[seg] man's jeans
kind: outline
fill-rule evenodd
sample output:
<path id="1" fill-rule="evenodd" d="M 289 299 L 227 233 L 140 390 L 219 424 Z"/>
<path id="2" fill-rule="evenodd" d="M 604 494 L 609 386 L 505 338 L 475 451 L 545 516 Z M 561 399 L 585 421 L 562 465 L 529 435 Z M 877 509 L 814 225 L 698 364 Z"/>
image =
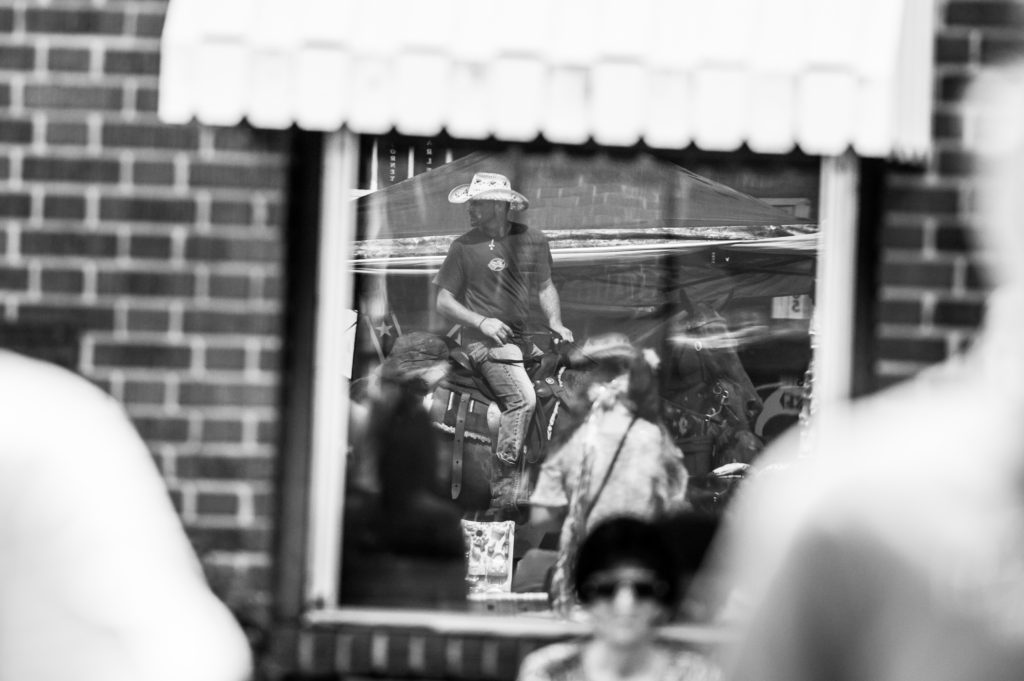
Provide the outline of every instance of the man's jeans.
<path id="1" fill-rule="evenodd" d="M 507 343 L 496 348 L 484 341 L 469 342 L 465 350 L 496 396 L 502 411 L 499 424 L 495 454 L 505 464 L 515 464 L 521 452 L 536 404 L 536 396 L 532 382 L 525 369 L 523 362 L 523 352 L 518 345 Z M 544 354 L 535 346 L 529 346 L 529 356 L 534 357 Z"/>

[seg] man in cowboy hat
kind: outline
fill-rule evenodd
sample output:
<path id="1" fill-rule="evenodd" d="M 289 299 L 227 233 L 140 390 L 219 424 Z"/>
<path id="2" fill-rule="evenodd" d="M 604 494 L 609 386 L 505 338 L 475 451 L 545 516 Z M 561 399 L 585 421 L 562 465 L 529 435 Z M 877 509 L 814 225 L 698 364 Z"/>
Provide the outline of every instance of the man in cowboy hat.
<path id="1" fill-rule="evenodd" d="M 524 335 L 533 301 L 537 300 L 551 330 L 566 341 L 573 341 L 573 333 L 562 324 L 559 295 L 551 279 L 551 256 L 546 237 L 540 231 L 509 219 L 509 210 L 524 210 L 529 203 L 522 194 L 513 190 L 507 177 L 496 173 L 477 172 L 470 183 L 453 188 L 448 198 L 451 203 L 465 204 L 472 229 L 455 240 L 434 282 L 438 287 L 437 309 L 443 316 L 462 325 L 462 341 L 464 348 L 497 397 L 502 410 L 495 451 L 499 460 L 507 465 L 515 464 L 521 453 L 536 401 L 533 385 L 523 365 L 524 358 L 540 354 L 539 349 Z"/>

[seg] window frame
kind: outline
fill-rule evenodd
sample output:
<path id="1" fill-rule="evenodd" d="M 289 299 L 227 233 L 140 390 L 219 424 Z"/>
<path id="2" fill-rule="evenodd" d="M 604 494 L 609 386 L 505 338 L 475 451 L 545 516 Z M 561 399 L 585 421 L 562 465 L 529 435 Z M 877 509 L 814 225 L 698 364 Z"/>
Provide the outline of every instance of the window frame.
<path id="1" fill-rule="evenodd" d="M 288 221 L 290 248 L 286 372 L 285 427 L 282 439 L 277 585 L 278 614 L 313 624 L 366 624 L 415 627 L 443 633 L 565 636 L 580 626 L 567 622 L 486 614 L 358 607 L 339 604 L 345 476 L 344 458 L 337 453 L 347 451 L 347 420 L 336 415 L 348 413 L 348 385 L 336 377 L 351 375 L 354 334 L 353 279 L 334 264 L 350 260 L 356 227 L 355 202 L 336 187 L 357 187 L 360 136 L 345 129 L 330 133 L 295 132 Z M 858 305 L 858 282 L 864 280 L 863 258 L 858 258 L 858 229 L 870 216 L 861 215 L 861 160 L 850 151 L 840 156 L 820 157 L 819 223 L 821 234 L 815 285 L 818 311 L 813 343 L 815 417 L 823 421 L 854 393 L 855 335 L 864 305 Z M 719 636 L 705 627 L 680 624 L 672 628 L 673 634 L 699 643 Z"/>

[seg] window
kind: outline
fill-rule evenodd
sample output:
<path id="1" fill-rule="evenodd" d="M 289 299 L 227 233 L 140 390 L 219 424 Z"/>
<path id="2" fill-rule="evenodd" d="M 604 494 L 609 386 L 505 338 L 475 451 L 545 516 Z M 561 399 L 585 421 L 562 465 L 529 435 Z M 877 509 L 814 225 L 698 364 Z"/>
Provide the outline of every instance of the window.
<path id="1" fill-rule="evenodd" d="M 581 350 L 589 340 L 617 333 L 660 357 L 660 415 L 673 442 L 683 452 L 690 502 L 717 512 L 727 500 L 727 479 L 711 474 L 724 465 L 750 463 L 767 443 L 798 422 L 808 393 L 807 375 L 814 355 L 814 397 L 841 394 L 849 350 L 839 339 L 826 354 L 812 344 L 811 321 L 816 308 L 843 310 L 852 251 L 848 244 L 819 249 L 831 228 L 851 235 L 854 212 L 851 159 L 658 151 L 501 144 L 341 133 L 328 137 L 324 158 L 314 386 L 308 601 L 326 607 L 464 608 L 476 613 L 547 614 L 547 595 L 519 569 L 541 570 L 527 562 L 558 546 L 558 531 L 531 531 L 526 515 L 490 514 L 492 445 L 497 410 L 463 384 L 446 379 L 425 400 L 434 419 L 428 430 L 400 440 L 427 451 L 423 432 L 437 440 L 439 457 L 428 462 L 390 450 L 382 458 L 401 461 L 392 479 L 401 481 L 401 495 L 382 501 L 381 453 L 374 451 L 360 417 L 369 407 L 374 376 L 399 337 L 425 331 L 457 351 L 464 330 L 437 310 L 437 288 L 432 282 L 454 239 L 470 229 L 465 205 L 448 203 L 448 192 L 480 172 L 501 172 L 529 201 L 529 208 L 510 217 L 546 234 L 551 254 L 551 279 L 559 295 L 562 318 Z M 433 560 L 420 544 L 449 540 L 429 518 L 450 522 L 452 509 L 464 541 L 457 560 Z M 557 441 L 582 419 L 565 404 L 538 406 L 544 433 Z M 535 298 L 525 333 L 543 351 L 556 348 Z M 843 335 L 845 311 L 836 322 L 819 311 L 818 332 Z M 467 605 L 445 596 L 452 584 L 471 588 Z M 832 253 L 831 281 L 820 273 L 826 250 Z M 413 497 L 423 493 L 431 500 L 420 505 Z M 534 477 L 539 461 L 523 469 Z M 400 436 L 406 422 L 388 431 Z"/>

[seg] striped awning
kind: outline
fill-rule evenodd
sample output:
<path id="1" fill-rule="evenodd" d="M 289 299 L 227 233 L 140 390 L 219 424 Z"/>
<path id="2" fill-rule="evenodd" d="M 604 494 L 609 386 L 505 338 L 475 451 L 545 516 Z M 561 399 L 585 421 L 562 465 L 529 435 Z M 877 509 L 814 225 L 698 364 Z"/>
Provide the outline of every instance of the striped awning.
<path id="1" fill-rule="evenodd" d="M 345 127 L 358 133 L 434 136 L 443 130 L 456 138 L 530 141 L 540 136 L 554 143 L 630 146 L 641 141 L 654 148 L 682 148 L 692 143 L 706 150 L 731 151 L 745 144 L 758 153 L 785 153 L 797 147 L 812 155 L 838 155 L 851 148 L 861 156 L 915 158 L 926 156 L 930 142 L 931 86 L 934 0 L 520 0 L 502 3 L 468 0 L 170 0 L 162 42 L 159 111 L 164 121 L 233 126 L 245 119 L 255 127 L 282 128 L 293 125 L 327 132 Z"/>

